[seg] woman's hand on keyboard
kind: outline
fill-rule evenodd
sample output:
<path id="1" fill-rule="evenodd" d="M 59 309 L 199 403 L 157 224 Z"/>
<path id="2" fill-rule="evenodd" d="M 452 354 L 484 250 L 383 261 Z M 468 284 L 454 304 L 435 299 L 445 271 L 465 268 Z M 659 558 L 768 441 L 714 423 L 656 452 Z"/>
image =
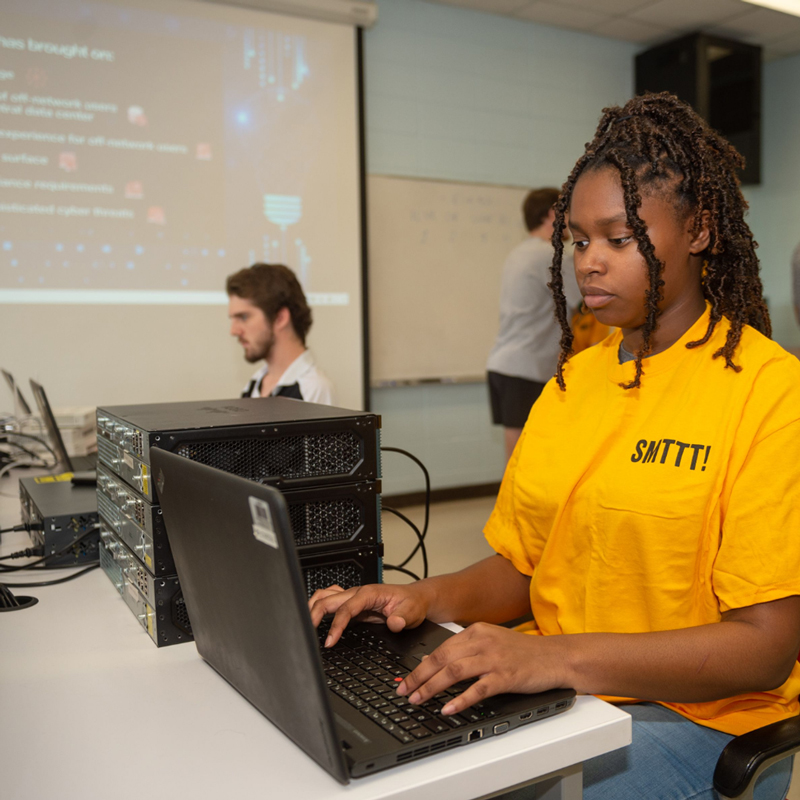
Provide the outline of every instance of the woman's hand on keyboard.
<path id="1" fill-rule="evenodd" d="M 443 708 L 442 713 L 457 714 L 472 705 L 494 695 L 507 692 L 530 693 L 566 686 L 563 660 L 558 647 L 564 637 L 528 635 L 487 623 L 476 623 L 445 642 L 419 664 L 398 686 L 398 694 L 406 696 L 413 705 L 421 704 L 459 682 L 469 680 L 475 681 Z"/>
<path id="2" fill-rule="evenodd" d="M 383 622 L 394 632 L 419 625 L 425 619 L 428 609 L 426 594 L 418 585 L 373 584 L 345 590 L 336 585 L 315 592 L 308 602 L 314 627 L 318 626 L 325 615 L 334 614 L 325 646 L 330 647 L 336 643 L 351 620 L 375 623 Z"/>

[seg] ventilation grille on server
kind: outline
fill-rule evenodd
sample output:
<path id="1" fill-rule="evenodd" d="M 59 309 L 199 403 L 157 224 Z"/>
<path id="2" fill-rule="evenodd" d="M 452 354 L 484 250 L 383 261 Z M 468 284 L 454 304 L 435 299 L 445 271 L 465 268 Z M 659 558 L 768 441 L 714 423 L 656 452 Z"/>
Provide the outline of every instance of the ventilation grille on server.
<path id="1" fill-rule="evenodd" d="M 186 443 L 175 449 L 176 454 L 207 465 L 256 481 L 273 477 L 300 478 L 344 474 L 350 474 L 358 465 L 361 459 L 361 440 L 350 432 L 338 432 L 279 437 L 268 439 L 247 439 Z"/>
<path id="2" fill-rule="evenodd" d="M 315 591 L 326 588 L 335 584 L 340 586 L 345 590 L 353 587 L 362 585 L 362 573 L 353 563 L 342 563 L 308 568 L 303 570 L 308 597 L 312 596 Z"/>
<path id="3" fill-rule="evenodd" d="M 109 522 L 113 524 L 119 522 L 120 518 L 120 512 L 116 505 L 101 492 L 97 492 L 97 498 L 98 512 Z"/>
<path id="4" fill-rule="evenodd" d="M 178 596 L 172 599 L 172 620 L 174 625 L 188 634 L 192 636 L 192 628 L 186 607 L 185 600 L 181 591 Z"/>
<path id="5" fill-rule="evenodd" d="M 329 500 L 305 503 L 290 503 L 288 509 L 291 525 L 295 540 L 298 545 L 320 544 L 338 541 L 348 541 L 356 534 L 363 523 L 360 506 L 352 499 Z"/>
<path id="6" fill-rule="evenodd" d="M 117 458 L 117 448 L 113 444 L 109 442 L 102 436 L 97 437 L 98 456 L 101 461 L 109 465 L 114 463 Z"/>

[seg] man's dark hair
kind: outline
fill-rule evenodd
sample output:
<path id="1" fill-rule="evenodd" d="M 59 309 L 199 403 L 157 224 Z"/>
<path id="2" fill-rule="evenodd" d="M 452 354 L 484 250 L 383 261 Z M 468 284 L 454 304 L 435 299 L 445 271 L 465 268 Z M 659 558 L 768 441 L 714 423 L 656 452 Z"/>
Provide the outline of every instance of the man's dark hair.
<path id="1" fill-rule="evenodd" d="M 628 222 L 648 269 L 650 286 L 643 299 L 647 315 L 642 330 L 643 344 L 635 359 L 636 377 L 623 387 L 627 389 L 641 386 L 642 358 L 650 352 L 652 336 L 658 324 L 659 304 L 663 299 L 663 263 L 657 258 L 638 210 L 642 203 L 641 191 L 672 197 L 677 212 L 684 218 L 693 217 L 693 232 L 701 231 L 704 212 L 708 212 L 709 245 L 703 253 L 702 291 L 711 308 L 709 326 L 701 339 L 686 344 L 687 349 L 705 344 L 724 315 L 731 322 L 725 343 L 712 357 L 724 357 L 726 369 L 742 370 L 731 360 L 747 323 L 771 338 L 771 323 L 764 299 L 754 238 L 743 217 L 748 207 L 740 189 L 737 170 L 744 167 L 744 158 L 688 105 L 667 93 L 636 96 L 623 107 L 605 108 L 593 140 L 587 146 L 564 185 L 557 203 L 552 240 L 555 252 L 551 270 L 551 287 L 556 303 L 556 315 L 562 328 L 561 349 L 556 375 L 559 386 L 564 389 L 563 367 L 572 352 L 573 335 L 567 317 L 561 268 L 565 219 L 577 179 L 586 171 L 612 167 L 620 174 Z"/>
<path id="2" fill-rule="evenodd" d="M 551 187 L 543 188 L 530 191 L 523 202 L 522 209 L 526 227 L 528 231 L 532 231 L 541 225 L 559 198 L 559 190 Z"/>
<path id="3" fill-rule="evenodd" d="M 303 345 L 312 323 L 312 314 L 299 281 L 292 270 L 281 264 L 257 263 L 229 276 L 226 282 L 227 295 L 234 295 L 250 301 L 262 311 L 271 325 L 282 308 L 286 307 L 289 311 L 293 329 Z"/>

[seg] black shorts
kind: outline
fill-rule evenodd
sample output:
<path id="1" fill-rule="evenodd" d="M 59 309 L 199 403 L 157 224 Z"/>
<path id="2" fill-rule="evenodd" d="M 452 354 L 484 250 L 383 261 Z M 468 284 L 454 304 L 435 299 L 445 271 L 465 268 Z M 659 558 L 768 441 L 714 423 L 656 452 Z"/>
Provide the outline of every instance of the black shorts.
<path id="1" fill-rule="evenodd" d="M 520 429 L 524 427 L 533 404 L 538 398 L 546 384 L 517 377 L 509 376 L 489 371 L 487 373 L 489 388 L 492 417 L 493 423 L 509 428 Z"/>

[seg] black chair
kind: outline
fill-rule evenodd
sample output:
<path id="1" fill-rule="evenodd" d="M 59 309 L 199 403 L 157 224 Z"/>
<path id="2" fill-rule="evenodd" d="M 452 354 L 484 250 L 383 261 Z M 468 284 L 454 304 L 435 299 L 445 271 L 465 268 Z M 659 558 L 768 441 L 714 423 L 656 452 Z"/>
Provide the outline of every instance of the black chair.
<path id="1" fill-rule="evenodd" d="M 713 781 L 714 787 L 723 800 L 753 800 L 753 788 L 759 775 L 769 766 L 784 758 L 791 757 L 800 750 L 800 715 L 765 726 L 734 738 L 723 750 L 716 765 Z"/>

